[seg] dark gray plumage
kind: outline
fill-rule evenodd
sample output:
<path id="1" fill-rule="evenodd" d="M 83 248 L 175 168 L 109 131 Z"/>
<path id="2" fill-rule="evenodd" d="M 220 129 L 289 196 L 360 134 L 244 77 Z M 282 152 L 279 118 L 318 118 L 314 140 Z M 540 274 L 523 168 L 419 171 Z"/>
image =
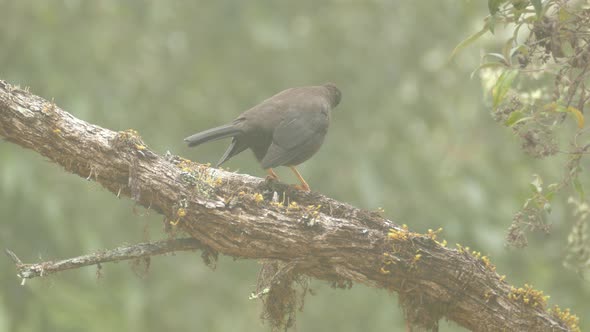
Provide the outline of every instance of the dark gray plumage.
<path id="1" fill-rule="evenodd" d="M 206 142 L 229 137 L 233 137 L 230 145 L 216 166 L 218 166 L 237 154 L 247 149 L 251 149 L 263 168 L 267 170 L 272 177 L 277 178 L 271 168 L 281 166 L 289 166 L 301 182 L 301 189 L 309 191 L 309 187 L 294 167 L 304 162 L 316 153 L 322 145 L 330 123 L 330 111 L 338 105 L 341 99 L 341 94 L 338 88 L 331 82 L 320 86 L 298 87 L 285 90 L 265 100 L 258 105 L 244 112 L 231 123 L 204 131 L 193 135 L 185 139 L 189 146 L 195 146 Z"/>

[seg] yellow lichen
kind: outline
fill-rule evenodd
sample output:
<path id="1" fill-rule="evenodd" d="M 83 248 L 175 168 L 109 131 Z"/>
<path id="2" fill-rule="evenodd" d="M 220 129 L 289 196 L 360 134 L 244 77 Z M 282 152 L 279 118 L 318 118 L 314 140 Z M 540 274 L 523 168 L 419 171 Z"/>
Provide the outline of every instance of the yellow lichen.
<path id="1" fill-rule="evenodd" d="M 386 265 L 395 264 L 396 262 L 394 261 L 395 257 L 388 253 L 383 253 L 384 259 L 384 264 Z"/>
<path id="2" fill-rule="evenodd" d="M 139 134 L 136 130 L 132 129 L 128 129 L 119 133 L 122 133 L 120 134 L 131 136 L 139 136 Z"/>
<path id="3" fill-rule="evenodd" d="M 255 193 L 253 196 L 253 198 L 256 203 L 260 203 L 264 201 L 264 197 L 259 193 Z"/>
<path id="4" fill-rule="evenodd" d="M 415 237 L 422 236 L 421 234 L 409 231 L 408 227 L 406 224 L 402 224 L 401 228 L 391 228 L 389 231 L 388 235 L 389 239 L 406 241 L 407 240 Z"/>
<path id="5" fill-rule="evenodd" d="M 468 247 L 463 247 L 461 244 L 457 243 L 456 242 L 456 246 L 459 253 L 463 254 L 465 253 L 469 254 L 470 252 L 470 248 Z"/>
<path id="6" fill-rule="evenodd" d="M 216 178 L 214 182 L 214 186 L 217 186 L 215 187 L 222 185 L 223 183 L 223 179 L 221 177 L 217 177 L 219 178 Z"/>
<path id="7" fill-rule="evenodd" d="M 576 332 L 581 332 L 579 325 L 579 317 L 576 315 L 571 313 L 569 308 L 562 310 L 559 306 L 555 305 L 552 309 L 549 310 L 549 313 L 557 319 L 563 322 L 571 331 Z"/>
<path id="8" fill-rule="evenodd" d="M 471 255 L 477 259 L 480 259 L 482 257 L 481 252 L 476 251 L 472 251 L 471 254 Z"/>
<path id="9" fill-rule="evenodd" d="M 288 210 L 298 210 L 299 208 L 299 206 L 297 202 L 293 201 L 292 202 L 291 201 L 287 207 Z"/>
<path id="10" fill-rule="evenodd" d="M 118 132 L 113 141 L 115 148 L 134 148 L 138 150 L 143 150 L 147 149 L 147 145 L 143 142 L 137 131 L 132 129 L 121 131 Z"/>
<path id="11" fill-rule="evenodd" d="M 57 128 L 53 130 L 53 133 L 57 135 L 59 135 L 63 132 L 58 128 Z"/>
<path id="12" fill-rule="evenodd" d="M 456 242 L 457 251 L 462 254 L 465 254 L 470 255 L 474 258 L 481 261 L 486 268 L 493 272 L 497 271 L 496 270 L 496 267 L 487 256 L 483 255 L 482 254 L 481 252 L 477 251 L 470 251 L 470 247 L 464 247 L 460 244 Z"/>
<path id="13" fill-rule="evenodd" d="M 435 240 L 436 240 L 438 234 L 443 231 L 442 227 L 440 228 L 439 228 L 435 231 L 431 230 L 433 229 L 428 229 L 427 234 L 426 234 L 430 239 Z"/>
<path id="14" fill-rule="evenodd" d="M 383 254 L 383 264 L 380 269 L 380 273 L 385 274 L 389 274 L 391 271 L 386 268 L 387 267 L 393 264 L 396 264 L 396 257 L 386 252 L 384 253 Z"/>
<path id="15" fill-rule="evenodd" d="M 486 256 L 482 256 L 481 259 L 482 263 L 483 261 L 484 266 L 486 266 L 490 271 L 495 272 L 496 268 L 496 266 L 492 263 L 491 263 L 490 259 Z"/>
<path id="16" fill-rule="evenodd" d="M 176 215 L 180 218 L 184 217 L 185 215 L 186 217 L 186 210 L 183 208 L 179 208 L 176 213 Z"/>
<path id="17" fill-rule="evenodd" d="M 321 209 L 321 205 L 308 205 L 306 209 L 306 211 L 313 217 L 317 217 L 315 216 L 319 215 L 319 210 Z"/>
<path id="18" fill-rule="evenodd" d="M 179 157 L 179 161 L 175 165 L 182 170 L 183 180 L 194 186 L 196 190 L 205 194 L 213 195 L 213 189 L 223 184 L 223 178 L 212 175 L 215 173 L 209 170 L 207 165 L 202 165 L 183 158 Z"/>
<path id="19" fill-rule="evenodd" d="M 285 208 L 287 200 L 287 197 L 285 192 L 284 191 L 282 195 L 282 199 L 279 203 L 278 199 L 278 195 L 275 191 L 275 193 L 273 196 L 273 198 L 270 204 L 280 209 L 281 209 Z"/>
<path id="20" fill-rule="evenodd" d="M 410 269 L 418 269 L 418 263 L 421 259 L 422 257 L 422 253 L 421 255 L 420 250 L 417 250 L 415 254 L 412 258 L 410 262 Z"/>
<path id="21" fill-rule="evenodd" d="M 274 201 L 270 203 L 272 205 L 279 208 L 284 208 L 284 206 L 282 202 L 278 202 Z"/>
<path id="22" fill-rule="evenodd" d="M 508 298 L 514 301 L 520 302 L 533 307 L 545 308 L 549 296 L 544 296 L 542 291 L 534 289 L 531 285 L 525 283 L 524 288 L 519 288 L 511 287 L 510 292 L 508 295 Z"/>
<path id="23" fill-rule="evenodd" d="M 416 263 L 421 259 L 422 255 L 420 254 L 416 254 L 413 259 L 413 262 Z"/>
<path id="24" fill-rule="evenodd" d="M 180 161 L 180 162 L 177 163 L 176 166 L 184 171 L 187 170 L 189 171 L 192 170 L 193 163 L 190 160 L 179 157 Z"/>

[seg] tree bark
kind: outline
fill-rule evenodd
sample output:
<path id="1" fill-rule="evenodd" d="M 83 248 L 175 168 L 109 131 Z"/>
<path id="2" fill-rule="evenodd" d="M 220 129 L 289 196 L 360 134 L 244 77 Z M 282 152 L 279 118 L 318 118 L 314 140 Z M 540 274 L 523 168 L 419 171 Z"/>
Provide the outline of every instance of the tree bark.
<path id="1" fill-rule="evenodd" d="M 446 318 L 473 331 L 571 331 L 570 327 L 546 311 L 544 300 L 529 291 L 531 300 L 525 301 L 526 296 L 506 283 L 487 259 L 462 248 L 450 250 L 437 241 L 435 233 L 417 234 L 397 225 L 376 212 L 365 211 L 314 192 L 301 192 L 284 185 L 249 176 L 212 168 L 174 156 L 161 156 L 151 151 L 134 130 L 115 132 L 83 121 L 62 110 L 54 104 L 0 80 L 0 137 L 41 154 L 67 171 L 96 182 L 117 196 L 127 196 L 143 206 L 164 215 L 171 228 L 179 228 L 214 252 L 241 258 L 279 260 L 289 265 L 291 272 L 329 281 L 338 286 L 346 286 L 356 282 L 398 293 L 409 323 L 436 330 L 438 319 Z"/>

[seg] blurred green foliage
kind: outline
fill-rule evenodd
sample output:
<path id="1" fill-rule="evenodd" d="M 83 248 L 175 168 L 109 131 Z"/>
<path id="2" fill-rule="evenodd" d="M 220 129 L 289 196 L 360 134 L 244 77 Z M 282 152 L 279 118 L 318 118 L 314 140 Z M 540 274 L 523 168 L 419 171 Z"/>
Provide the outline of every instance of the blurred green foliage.
<path id="1" fill-rule="evenodd" d="M 531 234 L 526 250 L 505 249 L 504 238 L 513 215 L 528 195 L 532 169 L 550 179 L 558 179 L 565 157 L 541 161 L 524 156 L 511 132 L 496 125 L 488 113 L 492 102 L 477 80 L 468 75 L 479 65 L 479 53 L 473 46 L 458 54 L 453 65 L 446 66 L 447 58 L 461 39 L 478 30 L 488 9 L 485 3 L 474 1 L 222 1 L 18 1 L 0 0 L 0 79 L 25 86 L 82 119 L 114 130 L 137 129 L 151 148 L 160 153 L 170 152 L 201 162 L 216 162 L 228 142 L 217 142 L 189 150 L 181 140 L 191 133 L 232 120 L 237 114 L 278 91 L 293 86 L 335 82 L 343 92 L 343 101 L 334 113 L 329 135 L 320 153 L 300 168 L 314 190 L 366 209 L 384 208 L 386 216 L 417 231 L 444 227 L 443 237 L 451 243 L 461 243 L 491 256 L 500 273 L 517 286 L 528 282 L 551 296 L 550 302 L 571 308 L 582 317 L 582 329 L 589 326 L 583 315 L 590 312 L 590 284 L 563 267 L 565 239 L 574 221 L 563 200 L 555 203 L 550 218 L 553 227 L 551 235 Z M 148 274 L 123 264 L 104 265 L 99 279 L 93 267 L 30 281 L 22 288 L 9 259 L 0 259 L 0 331 L 159 331 L 163 330 L 244 331 L 269 330 L 259 319 L 260 304 L 247 299 L 255 284 L 258 263 L 222 258 L 213 272 L 201 262 L 198 253 L 153 258 Z M 66 173 L 36 154 L 7 143 L 0 144 L 0 244 L 13 250 L 25 262 L 69 257 L 119 245 L 163 238 L 162 217 L 114 197 L 95 184 Z M 304 311 L 298 315 L 298 330 L 378 331 L 403 329 L 404 324 L 395 295 L 358 285 L 346 291 L 332 289 L 320 280 L 311 282 L 316 295 L 307 297 Z M 226 166 L 244 173 L 263 176 L 253 157 L 245 153 L 229 161 Z M 446 324 L 441 331 L 462 331 L 455 324 Z M 499 47 L 490 39 L 485 39 L 478 46 Z M 293 180 L 288 170 L 278 170 L 285 180 Z"/>

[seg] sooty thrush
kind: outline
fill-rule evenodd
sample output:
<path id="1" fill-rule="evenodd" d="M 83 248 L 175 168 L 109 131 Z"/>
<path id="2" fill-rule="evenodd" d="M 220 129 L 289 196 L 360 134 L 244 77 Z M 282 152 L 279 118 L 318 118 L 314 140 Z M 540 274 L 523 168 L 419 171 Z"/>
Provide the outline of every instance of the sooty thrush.
<path id="1" fill-rule="evenodd" d="M 210 141 L 232 137 L 231 143 L 217 164 L 219 166 L 232 157 L 248 148 L 252 150 L 256 158 L 272 178 L 278 179 L 272 168 L 280 166 L 289 166 L 302 184 L 296 188 L 309 191 L 309 186 L 295 167 L 308 159 L 318 151 L 324 140 L 330 121 L 330 111 L 338 105 L 341 99 L 341 92 L 333 83 L 327 83 L 320 86 L 296 87 L 285 90 L 273 96 L 244 112 L 231 123 L 200 132 L 184 139 L 190 147 Z"/>

